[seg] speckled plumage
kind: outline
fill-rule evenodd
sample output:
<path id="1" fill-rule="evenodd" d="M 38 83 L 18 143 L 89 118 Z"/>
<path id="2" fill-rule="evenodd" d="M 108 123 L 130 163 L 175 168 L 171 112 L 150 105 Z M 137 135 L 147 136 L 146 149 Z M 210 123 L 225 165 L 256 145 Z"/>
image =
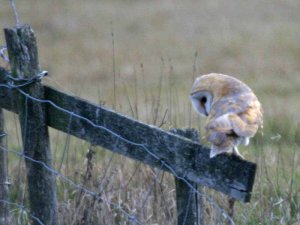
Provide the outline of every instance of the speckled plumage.
<path id="1" fill-rule="evenodd" d="M 243 144 L 247 145 L 249 143 L 249 139 L 255 135 L 259 127 L 262 126 L 263 118 L 261 105 L 252 90 L 247 85 L 235 78 L 227 75 L 212 73 L 211 74 L 203 75 L 198 77 L 193 84 L 190 96 L 193 106 L 197 112 L 201 115 L 207 116 L 206 133 L 207 140 L 211 143 L 211 150 L 210 157 L 213 157 L 224 152 L 232 152 L 242 157 L 237 148 L 238 145 Z"/>

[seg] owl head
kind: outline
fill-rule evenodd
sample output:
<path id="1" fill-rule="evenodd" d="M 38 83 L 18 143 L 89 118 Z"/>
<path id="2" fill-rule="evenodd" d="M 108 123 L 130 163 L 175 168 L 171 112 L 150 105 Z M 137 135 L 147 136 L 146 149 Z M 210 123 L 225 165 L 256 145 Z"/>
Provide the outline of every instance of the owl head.
<path id="1" fill-rule="evenodd" d="M 205 75 L 199 76 L 195 81 L 192 87 L 190 94 L 190 99 L 195 110 L 202 116 L 208 116 L 210 113 L 212 105 L 218 101 L 222 98 L 226 96 L 235 95 L 241 93 L 251 92 L 251 89 L 246 85 L 237 79 L 228 75 L 212 73 Z"/>

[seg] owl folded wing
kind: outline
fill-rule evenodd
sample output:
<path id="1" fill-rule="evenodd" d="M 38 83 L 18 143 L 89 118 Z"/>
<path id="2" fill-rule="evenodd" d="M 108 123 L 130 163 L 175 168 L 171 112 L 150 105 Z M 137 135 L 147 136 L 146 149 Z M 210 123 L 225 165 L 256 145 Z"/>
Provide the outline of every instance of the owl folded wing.
<path id="1" fill-rule="evenodd" d="M 231 152 L 237 146 L 242 143 L 247 146 L 249 142 L 249 138 L 253 137 L 257 130 L 258 126 L 257 124 L 249 124 L 245 121 L 238 115 L 230 113 L 227 113 L 215 119 L 211 119 L 206 127 L 207 131 L 207 140 L 212 144 L 211 149 L 210 156 L 211 158 L 220 153 L 225 152 Z M 239 155 L 237 148 L 236 150 Z"/>
<path id="2" fill-rule="evenodd" d="M 210 157 L 212 157 L 223 152 L 226 152 L 231 151 L 236 144 L 236 140 L 238 136 L 234 134 L 233 127 L 229 118 L 229 114 L 224 114 L 224 115 L 217 118 L 216 119 L 212 118 L 206 127 L 207 133 L 207 140 L 212 144 L 211 148 Z"/>
<path id="3" fill-rule="evenodd" d="M 256 121 L 257 120 L 250 117 L 252 116 L 247 114 L 243 114 L 237 115 L 238 114 L 227 113 L 215 119 L 211 119 L 209 123 L 207 124 L 206 128 L 208 132 L 210 131 L 217 132 L 225 134 L 233 134 L 233 132 L 236 136 L 243 137 L 253 137 L 255 134 L 257 130 L 259 125 Z"/>

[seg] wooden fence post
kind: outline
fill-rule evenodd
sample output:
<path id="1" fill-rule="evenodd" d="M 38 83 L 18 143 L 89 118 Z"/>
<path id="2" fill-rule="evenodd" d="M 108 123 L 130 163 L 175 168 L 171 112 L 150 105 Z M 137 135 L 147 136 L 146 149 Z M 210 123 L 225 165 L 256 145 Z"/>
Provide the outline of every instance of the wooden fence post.
<path id="1" fill-rule="evenodd" d="M 0 151 L 0 200 L 2 200 L 2 202 L 0 202 L 0 224 L 3 225 L 8 225 L 10 224 L 9 220 L 9 216 L 8 209 L 9 208 L 8 204 L 3 201 L 8 201 L 8 193 L 9 189 L 8 184 L 9 186 L 8 178 L 7 157 L 7 152 L 3 150 L 7 148 L 5 138 L 6 135 L 4 129 L 4 118 L 3 111 L 0 107 L 0 149 L 1 147 Z"/>
<path id="2" fill-rule="evenodd" d="M 45 110 L 45 105 L 32 100 L 20 95 L 16 102 L 18 106 L 19 118 L 20 119 L 23 145 L 23 150 L 25 155 L 42 162 L 52 168 L 52 160 L 50 148 L 48 131 Z M 53 173 L 49 171 L 41 164 L 25 159 L 27 174 L 29 197 L 31 213 L 40 220 L 43 224 L 54 225 L 58 225 L 56 198 L 56 190 L 55 177 Z M 29 25 L 17 27 L 4 29 L 10 64 L 13 76 L 18 78 L 31 79 L 38 75 L 41 71 L 40 70 L 36 40 L 34 33 Z M 44 99 L 44 91 L 40 82 L 35 82 L 21 89 L 35 98 Z M 32 224 L 37 225 L 39 221 L 33 221 Z"/>
<path id="3" fill-rule="evenodd" d="M 195 191 L 183 181 L 175 177 L 176 195 L 177 210 L 178 218 L 178 225 L 204 225 L 204 217 L 203 202 L 200 189 L 199 189 L 197 184 L 191 182 L 191 185 L 199 192 L 195 194 Z M 197 130 L 193 129 L 174 129 L 170 131 L 176 134 L 198 142 L 199 140 L 199 134 Z M 194 154 L 192 157 L 196 160 L 198 159 Z"/>

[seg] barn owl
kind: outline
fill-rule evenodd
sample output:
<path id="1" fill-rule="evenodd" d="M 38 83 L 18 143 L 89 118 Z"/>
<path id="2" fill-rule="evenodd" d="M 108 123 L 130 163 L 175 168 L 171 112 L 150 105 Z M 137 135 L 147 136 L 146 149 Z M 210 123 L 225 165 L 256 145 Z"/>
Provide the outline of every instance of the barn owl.
<path id="1" fill-rule="evenodd" d="M 243 157 L 239 152 L 237 147 L 241 144 L 248 145 L 250 137 L 253 138 L 259 127 L 262 127 L 263 118 L 261 105 L 254 93 L 246 84 L 235 78 L 227 75 L 213 73 L 205 75 L 199 76 L 195 81 L 192 87 L 190 95 L 190 99 L 194 108 L 199 114 L 207 117 L 206 132 L 206 138 L 211 145 L 210 152 L 210 158 L 222 153 L 229 152 L 243 158 Z"/>

